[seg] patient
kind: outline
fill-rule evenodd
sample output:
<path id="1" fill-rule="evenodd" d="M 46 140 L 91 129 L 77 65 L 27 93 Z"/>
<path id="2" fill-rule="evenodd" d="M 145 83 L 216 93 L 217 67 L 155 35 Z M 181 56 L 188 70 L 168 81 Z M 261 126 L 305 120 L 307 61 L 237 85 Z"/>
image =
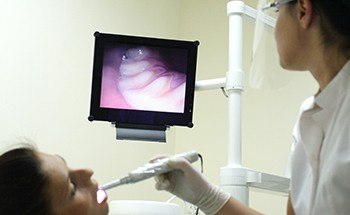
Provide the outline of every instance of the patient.
<path id="1" fill-rule="evenodd" d="M 108 206 L 105 199 L 103 203 L 98 204 L 96 198 L 96 194 L 98 187 L 97 182 L 91 178 L 93 171 L 86 169 L 70 169 L 63 158 L 57 155 L 52 155 L 40 152 L 35 149 L 32 146 L 24 145 L 19 148 L 8 151 L 0 156 L 0 210 L 2 215 L 12 215 L 16 214 L 27 215 L 108 215 Z"/>

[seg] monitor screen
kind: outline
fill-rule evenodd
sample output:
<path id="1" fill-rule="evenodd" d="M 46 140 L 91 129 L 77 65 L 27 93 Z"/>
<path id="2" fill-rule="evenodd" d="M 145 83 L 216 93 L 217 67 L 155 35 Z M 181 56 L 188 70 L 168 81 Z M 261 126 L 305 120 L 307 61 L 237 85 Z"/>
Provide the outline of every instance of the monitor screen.
<path id="1" fill-rule="evenodd" d="M 123 35 L 107 34 L 95 32 L 95 48 L 94 55 L 92 89 L 89 121 L 98 120 L 107 121 L 122 125 L 163 126 L 171 126 L 175 125 L 192 127 L 192 118 L 196 69 L 198 41 L 185 41 L 144 37 Z"/>

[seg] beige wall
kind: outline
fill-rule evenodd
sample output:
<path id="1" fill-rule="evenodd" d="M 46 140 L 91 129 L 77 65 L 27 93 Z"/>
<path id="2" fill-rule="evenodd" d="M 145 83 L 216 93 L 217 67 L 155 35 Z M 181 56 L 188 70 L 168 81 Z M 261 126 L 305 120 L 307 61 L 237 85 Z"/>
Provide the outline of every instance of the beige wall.
<path id="1" fill-rule="evenodd" d="M 197 80 L 224 77 L 227 69 L 227 30 L 226 1 L 202 0 L 83 0 L 72 1 L 14 0 L 4 0 L 0 8 L 0 66 L 0 94 L 1 140 L 7 140 L 17 136 L 24 136 L 33 139 L 43 151 L 62 155 L 72 167 L 90 167 L 95 170 L 95 176 L 101 183 L 122 176 L 129 170 L 142 164 L 155 154 L 180 152 L 191 149 L 197 149 L 205 157 L 205 176 L 215 183 L 219 185 L 219 170 L 227 162 L 227 101 L 220 91 L 197 92 L 195 98 L 194 129 L 174 128 L 168 134 L 168 144 L 163 144 L 144 142 L 115 141 L 115 130 L 108 123 L 98 122 L 91 123 L 87 121 L 89 107 L 93 50 L 93 32 L 97 30 L 103 32 L 194 40 L 200 40 L 197 76 Z M 258 91 L 246 86 L 243 99 L 243 164 L 247 167 L 283 176 L 289 153 L 291 138 L 290 133 L 301 102 L 305 97 L 315 91 L 316 87 L 308 74 L 297 74 L 287 86 L 275 91 L 263 90 Z M 153 189 L 153 180 L 134 185 L 121 187 L 110 192 L 110 199 L 142 199 L 162 201 L 171 196 L 164 192 L 158 192 Z M 267 214 L 283 214 L 285 206 L 285 198 L 251 192 L 251 205 Z M 250 55 L 253 27 L 251 23 L 245 21 L 244 34 L 244 71 L 249 71 Z M 255 5 L 253 0 L 246 4 Z"/>

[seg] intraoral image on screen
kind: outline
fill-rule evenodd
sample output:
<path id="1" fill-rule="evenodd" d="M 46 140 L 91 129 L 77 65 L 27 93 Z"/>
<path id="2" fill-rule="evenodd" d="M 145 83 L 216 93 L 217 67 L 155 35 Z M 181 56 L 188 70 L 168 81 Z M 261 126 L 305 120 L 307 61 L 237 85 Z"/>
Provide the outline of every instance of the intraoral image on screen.
<path id="1" fill-rule="evenodd" d="M 110 34 L 94 32 L 95 41 L 92 82 L 89 121 L 106 121 L 111 122 L 119 127 L 135 127 L 163 129 L 170 126 L 181 126 L 194 127 L 192 122 L 195 85 L 197 54 L 198 47 L 200 43 L 197 41 L 189 41 L 114 34 Z"/>
<path id="2" fill-rule="evenodd" d="M 103 48 L 102 77 L 101 84 L 100 107 L 103 108 L 164 112 L 183 113 L 185 107 L 186 85 L 188 50 L 174 47 L 156 47 L 156 46 L 121 43 L 106 42 Z"/>

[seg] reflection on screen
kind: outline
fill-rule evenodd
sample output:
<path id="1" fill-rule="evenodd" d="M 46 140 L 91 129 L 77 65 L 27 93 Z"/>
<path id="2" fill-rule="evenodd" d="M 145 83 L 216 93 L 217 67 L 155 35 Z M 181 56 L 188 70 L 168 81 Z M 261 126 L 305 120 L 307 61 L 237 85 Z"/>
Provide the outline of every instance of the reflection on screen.
<path id="1" fill-rule="evenodd" d="M 147 46 L 137 46 L 130 44 L 109 44 L 107 43 L 104 48 L 104 56 L 102 72 L 101 94 L 100 107 L 119 109 L 140 110 L 183 113 L 185 104 L 186 76 L 187 62 L 187 50 L 178 48 L 159 47 Z"/>

